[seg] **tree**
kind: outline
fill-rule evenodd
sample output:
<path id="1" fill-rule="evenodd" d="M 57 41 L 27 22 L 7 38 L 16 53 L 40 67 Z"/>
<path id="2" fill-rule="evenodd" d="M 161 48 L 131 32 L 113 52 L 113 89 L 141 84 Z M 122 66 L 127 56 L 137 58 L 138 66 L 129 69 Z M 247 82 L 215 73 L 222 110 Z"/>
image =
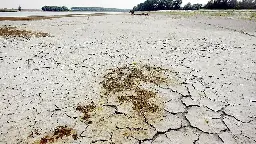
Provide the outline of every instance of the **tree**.
<path id="1" fill-rule="evenodd" d="M 192 10 L 192 6 L 190 2 L 189 2 L 185 5 L 184 5 L 183 9 L 186 10 Z"/>
<path id="2" fill-rule="evenodd" d="M 204 8 L 209 9 L 256 9 L 256 0 L 244 0 L 240 1 L 236 0 L 210 0 L 205 6 Z"/>
<path id="3" fill-rule="evenodd" d="M 141 3 L 136 6 L 134 10 L 139 11 L 148 11 L 165 10 L 173 10 L 180 9 L 181 3 L 182 5 L 182 0 L 147 0 L 143 3 Z"/>
<path id="4" fill-rule="evenodd" d="M 198 4 L 193 4 L 192 9 L 194 10 L 198 10 L 202 8 L 202 4 L 196 3 Z"/>
<path id="5" fill-rule="evenodd" d="M 190 2 L 186 4 L 183 8 L 185 10 L 199 10 L 202 6 L 202 4 L 193 4 L 193 6 Z"/>
<path id="6" fill-rule="evenodd" d="M 42 7 L 42 10 L 45 11 L 69 11 L 69 9 L 68 8 L 64 6 L 60 7 L 56 6 L 46 6 Z"/>
<path id="7" fill-rule="evenodd" d="M 175 10 L 180 9 L 181 3 L 182 5 L 182 0 L 175 0 L 173 4 L 173 9 Z"/>
<path id="8" fill-rule="evenodd" d="M 229 8 L 232 9 L 237 9 L 238 7 L 238 1 L 236 0 L 229 0 L 228 4 L 229 2 Z"/>
<path id="9" fill-rule="evenodd" d="M 69 10 L 66 6 L 62 6 L 62 11 L 69 11 Z"/>

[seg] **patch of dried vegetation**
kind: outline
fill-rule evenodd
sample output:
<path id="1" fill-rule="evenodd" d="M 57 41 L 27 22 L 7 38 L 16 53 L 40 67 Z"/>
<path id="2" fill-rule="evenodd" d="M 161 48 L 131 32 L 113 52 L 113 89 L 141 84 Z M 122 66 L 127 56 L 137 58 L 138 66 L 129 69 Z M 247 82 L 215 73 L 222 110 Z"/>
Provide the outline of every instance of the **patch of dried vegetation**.
<path id="1" fill-rule="evenodd" d="M 85 106 L 79 105 L 77 106 L 76 110 L 81 112 L 82 114 L 83 112 L 83 116 L 82 119 L 86 121 L 88 121 L 90 117 L 91 117 L 89 113 L 94 111 L 96 107 L 96 106 L 93 102 L 90 104 Z"/>
<path id="2" fill-rule="evenodd" d="M 37 141 L 32 144 L 45 144 L 54 143 L 61 139 L 63 139 L 65 137 L 70 137 L 71 135 L 72 139 L 76 140 L 78 139 L 77 132 L 73 129 L 66 126 L 60 126 L 56 128 L 55 128 L 53 133 L 44 137 Z"/>
<path id="3" fill-rule="evenodd" d="M 31 38 L 32 36 L 39 37 L 44 37 L 51 36 L 47 33 L 41 32 L 35 32 L 28 30 L 22 30 L 15 28 L 17 27 L 6 26 L 2 26 L 4 27 L 0 27 L 0 36 L 1 36 L 5 38 L 16 37 L 27 38 Z"/>
<path id="4" fill-rule="evenodd" d="M 159 67 L 153 67 L 146 65 L 141 66 L 139 65 L 132 65 L 130 66 L 125 66 L 118 68 L 114 69 L 110 69 L 110 73 L 109 71 L 104 77 L 104 79 L 101 83 L 103 87 L 104 95 L 108 97 L 115 96 L 116 93 L 118 93 L 118 99 L 121 104 L 125 102 L 131 102 L 133 105 L 133 110 L 135 110 L 139 115 L 143 116 L 147 113 L 154 113 L 158 111 L 159 110 L 159 106 L 158 105 L 151 102 L 149 100 L 156 97 L 156 93 L 152 91 L 141 88 L 140 85 L 142 83 L 152 83 L 156 85 L 158 85 L 163 84 L 168 82 L 168 77 L 164 74 L 168 71 L 167 69 L 163 69 Z"/>
<path id="5" fill-rule="evenodd" d="M 105 94 L 114 93 L 122 91 L 129 90 L 136 88 L 140 82 L 151 83 L 158 85 L 163 83 L 167 83 L 167 78 L 164 74 L 164 72 L 168 71 L 167 69 L 163 69 L 159 67 L 153 67 L 146 65 L 142 66 L 136 65 L 132 65 L 130 66 L 125 66 L 118 68 L 114 69 L 110 69 L 108 73 L 103 77 L 104 79 L 101 83 L 105 91 Z"/>

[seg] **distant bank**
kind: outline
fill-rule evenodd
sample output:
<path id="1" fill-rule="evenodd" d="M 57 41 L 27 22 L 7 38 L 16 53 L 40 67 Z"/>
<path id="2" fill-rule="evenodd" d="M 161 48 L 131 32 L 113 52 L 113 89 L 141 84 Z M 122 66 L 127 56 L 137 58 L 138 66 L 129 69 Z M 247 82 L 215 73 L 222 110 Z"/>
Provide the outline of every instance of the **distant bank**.
<path id="1" fill-rule="evenodd" d="M 80 12 L 78 11 L 83 12 L 129 12 L 129 9 L 124 9 L 112 8 L 96 7 L 71 7 L 70 9 L 64 6 L 44 6 L 40 9 L 21 9 L 21 11 L 32 12 L 46 11 L 51 12 Z M 20 10 L 16 9 L 0 9 L 0 12 L 17 12 Z"/>
<path id="2" fill-rule="evenodd" d="M 97 12 L 81 11 L 72 11 L 62 12 L 46 11 L 47 12 L 39 11 L 22 11 L 20 12 L 0 12 L 0 19 L 4 17 L 30 17 L 37 16 L 44 17 L 61 16 L 70 15 L 68 16 L 73 15 L 81 15 L 81 16 L 85 15 L 100 14 L 98 13 L 102 14 L 102 13 L 111 15 L 120 14 L 124 12 Z"/>
<path id="3" fill-rule="evenodd" d="M 23 11 L 28 12 L 39 12 L 43 10 L 39 9 L 22 9 L 22 12 L 25 12 Z M 0 9 L 0 12 L 18 12 L 18 9 Z"/>
<path id="4" fill-rule="evenodd" d="M 0 9 L 0 12 L 17 12 L 19 10 L 11 9 Z"/>
<path id="5" fill-rule="evenodd" d="M 112 8 L 96 7 L 73 7 L 70 9 L 65 6 L 43 6 L 42 9 L 44 11 L 55 11 L 55 12 L 59 11 L 57 12 L 62 11 L 84 11 L 88 12 L 86 11 L 95 12 L 127 12 L 130 10 L 128 9 L 124 9 Z"/>
<path id="6" fill-rule="evenodd" d="M 73 7 L 72 6 L 71 11 L 88 11 L 103 12 L 127 12 L 130 10 L 128 9 L 124 9 L 110 8 L 96 7 Z"/>

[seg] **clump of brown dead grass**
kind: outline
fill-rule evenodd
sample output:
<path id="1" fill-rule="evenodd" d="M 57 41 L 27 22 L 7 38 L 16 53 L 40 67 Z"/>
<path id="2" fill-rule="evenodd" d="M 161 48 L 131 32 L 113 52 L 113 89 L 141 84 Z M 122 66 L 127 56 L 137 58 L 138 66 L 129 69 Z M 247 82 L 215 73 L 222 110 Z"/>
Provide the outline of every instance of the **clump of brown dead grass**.
<path id="1" fill-rule="evenodd" d="M 76 110 L 82 112 L 83 114 L 83 115 L 82 119 L 86 121 L 88 121 L 90 117 L 91 117 L 89 113 L 94 111 L 96 107 L 96 106 L 93 102 L 90 104 L 85 106 L 79 105 L 77 106 Z"/>
<path id="2" fill-rule="evenodd" d="M 141 66 L 137 65 L 128 65 L 130 66 L 125 66 L 118 68 L 112 69 L 103 77 L 104 79 L 101 83 L 103 87 L 104 93 L 104 95 L 108 97 L 117 94 L 118 99 L 120 103 L 129 102 L 133 103 L 133 110 L 137 111 L 138 114 L 144 116 L 146 112 L 147 113 L 154 113 L 158 111 L 159 110 L 159 106 L 158 105 L 151 102 L 149 100 L 156 97 L 156 93 L 152 91 L 141 88 L 140 85 L 142 83 L 152 83 L 156 85 L 167 83 L 168 79 L 165 74 L 168 70 L 160 68 L 161 67 L 154 67 L 146 65 Z"/>
<path id="3" fill-rule="evenodd" d="M 136 88 L 132 94 L 130 95 L 124 95 L 118 96 L 119 103 L 130 102 L 133 104 L 133 110 L 135 110 L 139 115 L 144 116 L 146 115 L 144 114 L 151 112 L 149 113 L 154 113 L 158 111 L 159 110 L 159 106 L 156 104 L 150 102 L 150 99 L 156 97 L 156 93 L 155 93 L 151 91 L 139 88 Z"/>
<path id="4" fill-rule="evenodd" d="M 30 38 L 33 36 L 38 37 L 46 37 L 50 35 L 47 33 L 39 32 L 35 32 L 28 30 L 22 30 L 18 29 L 15 27 L 7 26 L 3 26 L 5 27 L 0 27 L 0 36 L 7 38 L 14 37 Z"/>
<path id="5" fill-rule="evenodd" d="M 142 66 L 138 66 L 134 65 L 136 66 L 125 66 L 118 68 L 114 69 L 110 69 L 110 72 L 109 72 L 103 77 L 104 79 L 101 83 L 106 93 L 104 94 L 114 93 L 122 91 L 129 90 L 136 88 L 140 82 L 147 82 L 157 84 L 157 85 L 163 83 L 167 82 L 167 77 L 164 77 L 163 73 L 168 70 L 163 69 L 159 67 L 153 67 L 146 65 Z"/>
<path id="6" fill-rule="evenodd" d="M 54 143 L 58 141 L 60 139 L 64 139 L 62 138 L 71 136 L 74 140 L 77 140 L 78 136 L 77 137 L 77 132 L 73 129 L 66 126 L 60 126 L 56 128 L 55 128 L 53 133 L 50 135 L 48 135 L 42 138 L 38 141 L 34 142 L 34 144 L 43 144 Z"/>

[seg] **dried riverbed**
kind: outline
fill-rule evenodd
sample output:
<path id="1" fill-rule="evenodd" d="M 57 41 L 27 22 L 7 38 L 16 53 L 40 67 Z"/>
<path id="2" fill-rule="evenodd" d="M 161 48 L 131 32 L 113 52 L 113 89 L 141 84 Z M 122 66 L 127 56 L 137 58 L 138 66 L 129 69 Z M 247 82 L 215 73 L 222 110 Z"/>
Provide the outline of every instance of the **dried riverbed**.
<path id="1" fill-rule="evenodd" d="M 156 144 L 165 143 L 181 144 L 228 143 L 256 143 L 256 38 L 256 25 L 254 21 L 234 19 L 222 17 L 193 16 L 189 17 L 158 14 L 152 14 L 148 16 L 112 15 L 73 17 L 65 17 L 32 21 L 0 21 L 0 70 L 0 115 L 0 143 L 26 143 L 43 144 L 59 142 L 74 143 L 132 143 L 152 143 Z"/>

